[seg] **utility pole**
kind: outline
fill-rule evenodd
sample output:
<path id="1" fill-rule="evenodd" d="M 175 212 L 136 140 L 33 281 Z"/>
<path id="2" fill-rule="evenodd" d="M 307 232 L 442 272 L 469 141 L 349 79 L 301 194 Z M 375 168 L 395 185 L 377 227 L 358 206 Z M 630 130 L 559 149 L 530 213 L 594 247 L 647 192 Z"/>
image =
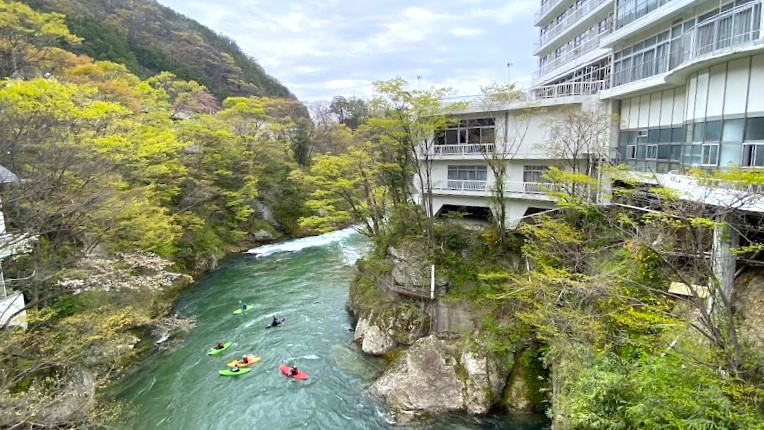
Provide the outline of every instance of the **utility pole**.
<path id="1" fill-rule="evenodd" d="M 507 84 L 508 88 L 511 82 L 511 68 L 513 64 L 512 62 L 507 62 L 506 67 L 507 65 Z"/>
<path id="2" fill-rule="evenodd" d="M 417 75 L 418 87 L 418 91 L 422 92 L 421 91 L 421 83 L 422 75 Z"/>

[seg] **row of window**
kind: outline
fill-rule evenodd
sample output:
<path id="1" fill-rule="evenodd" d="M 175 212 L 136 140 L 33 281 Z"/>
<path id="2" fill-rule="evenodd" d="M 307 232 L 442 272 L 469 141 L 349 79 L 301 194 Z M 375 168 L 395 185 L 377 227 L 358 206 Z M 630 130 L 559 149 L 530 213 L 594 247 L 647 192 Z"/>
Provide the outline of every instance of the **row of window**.
<path id="1" fill-rule="evenodd" d="M 460 180 L 483 181 L 487 181 L 487 167 L 484 165 L 458 165 L 456 166 L 448 165 L 448 180 Z M 548 170 L 548 166 L 542 165 L 525 165 L 523 175 L 523 182 L 530 183 L 534 183 L 547 182 L 542 176 Z"/>
<path id="2" fill-rule="evenodd" d="M 706 166 L 710 167 L 736 165 L 744 167 L 764 167 L 764 129 L 764 117 L 751 117 L 690 123 L 683 127 L 666 127 L 662 128 L 621 131 L 619 137 L 619 155 L 624 160 L 651 160 L 680 162 L 686 166 Z"/>
<path id="3" fill-rule="evenodd" d="M 689 123 L 683 126 L 630 130 L 621 131 L 619 137 L 619 143 L 626 144 L 684 142 L 733 142 L 737 143 L 745 141 L 764 141 L 764 117 L 749 117 Z"/>
<path id="4" fill-rule="evenodd" d="M 683 22 L 678 19 L 670 29 L 643 40 L 615 53 L 613 70 L 615 86 L 642 79 L 672 70 L 684 62 L 696 56 L 752 40 L 758 38 L 761 21 L 761 2 L 756 0 L 737 0 L 700 15 L 697 19 L 693 18 Z"/>
<path id="5" fill-rule="evenodd" d="M 462 120 L 457 123 L 450 125 L 445 129 L 435 132 L 435 145 L 481 144 L 491 144 L 495 143 L 495 118 L 481 118 L 479 119 Z"/>
<path id="6" fill-rule="evenodd" d="M 647 14 L 673 0 L 619 0 L 616 9 L 616 28 L 620 28 Z"/>

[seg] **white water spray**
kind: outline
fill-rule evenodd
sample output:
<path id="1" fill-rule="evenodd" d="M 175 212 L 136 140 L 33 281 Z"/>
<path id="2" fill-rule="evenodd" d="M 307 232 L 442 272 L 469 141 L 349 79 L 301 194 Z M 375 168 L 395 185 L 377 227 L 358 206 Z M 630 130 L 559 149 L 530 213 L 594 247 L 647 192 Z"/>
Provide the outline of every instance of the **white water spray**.
<path id="1" fill-rule="evenodd" d="M 255 255 L 258 257 L 263 257 L 279 253 L 284 253 L 297 252 L 307 248 L 323 246 L 342 241 L 357 233 L 354 228 L 350 227 L 345 229 L 340 230 L 320 235 L 297 239 L 281 243 L 266 245 L 250 249 L 246 253 Z"/>

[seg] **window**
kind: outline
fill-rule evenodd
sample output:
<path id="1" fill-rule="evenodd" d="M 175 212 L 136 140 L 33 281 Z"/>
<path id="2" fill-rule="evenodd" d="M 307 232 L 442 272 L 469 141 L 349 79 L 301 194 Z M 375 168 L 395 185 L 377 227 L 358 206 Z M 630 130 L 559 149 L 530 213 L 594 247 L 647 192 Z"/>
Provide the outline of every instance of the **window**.
<path id="1" fill-rule="evenodd" d="M 668 143 L 672 141 L 672 129 L 670 128 L 661 128 L 659 132 L 660 133 L 659 142 L 664 143 Z"/>
<path id="2" fill-rule="evenodd" d="M 743 134 L 745 122 L 745 119 L 731 119 L 729 120 L 724 120 L 723 124 L 722 137 L 723 142 L 743 142 Z"/>
<path id="3" fill-rule="evenodd" d="M 748 118 L 746 125 L 745 134 L 745 141 L 760 140 L 764 140 L 764 117 L 758 117 L 756 118 Z"/>
<path id="4" fill-rule="evenodd" d="M 653 160 L 657 159 L 658 151 L 658 145 L 652 144 L 648 145 L 647 144 L 645 159 L 649 160 Z"/>
<path id="5" fill-rule="evenodd" d="M 464 145 L 471 144 L 491 144 L 495 143 L 495 118 L 481 118 L 483 119 L 462 120 L 457 123 L 450 125 L 444 130 L 436 131 L 435 138 L 435 145 L 455 145 L 460 144 Z"/>
<path id="6" fill-rule="evenodd" d="M 705 123 L 705 137 L 704 141 L 709 142 L 716 142 L 720 141 L 722 124 L 720 120 L 714 121 L 709 121 Z"/>
<path id="7" fill-rule="evenodd" d="M 448 166 L 448 179 L 456 181 L 487 181 L 487 166 L 465 165 L 463 166 Z"/>
<path id="8" fill-rule="evenodd" d="M 719 144 L 703 144 L 702 146 L 701 165 L 706 166 L 716 166 L 718 162 L 718 158 Z"/>
<path id="9" fill-rule="evenodd" d="M 525 192 L 534 193 L 540 193 L 545 191 L 546 187 L 540 184 L 549 182 L 543 176 L 548 170 L 548 166 L 538 165 L 531 165 L 527 166 L 524 166 L 523 179 Z"/>
<path id="10" fill-rule="evenodd" d="M 744 144 L 743 149 L 742 166 L 747 167 L 764 167 L 764 144 Z"/>
<path id="11" fill-rule="evenodd" d="M 626 158 L 631 160 L 636 159 L 636 145 L 627 145 L 626 150 Z"/>

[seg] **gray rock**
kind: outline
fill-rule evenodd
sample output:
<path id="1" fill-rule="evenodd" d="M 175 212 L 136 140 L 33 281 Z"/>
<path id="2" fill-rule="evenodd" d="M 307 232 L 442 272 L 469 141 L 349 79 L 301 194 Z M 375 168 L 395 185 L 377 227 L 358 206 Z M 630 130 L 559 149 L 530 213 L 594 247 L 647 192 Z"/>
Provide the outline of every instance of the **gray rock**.
<path id="1" fill-rule="evenodd" d="M 269 232 L 263 229 L 257 231 L 252 233 L 252 237 L 254 241 L 261 242 L 269 242 L 274 240 L 275 239 L 273 235 Z"/>
<path id="2" fill-rule="evenodd" d="M 364 335 L 361 345 L 362 351 L 367 354 L 376 355 L 381 355 L 392 351 L 397 345 L 397 343 L 393 337 L 386 331 L 375 325 L 369 326 Z"/>
<path id="3" fill-rule="evenodd" d="M 273 215 L 272 210 L 263 202 L 259 200 L 254 200 L 251 205 L 254 210 L 256 215 L 270 224 L 275 226 L 279 224 Z"/>
<path id="4" fill-rule="evenodd" d="M 394 362 L 392 366 L 370 387 L 370 392 L 385 402 L 394 412 L 403 414 L 438 413 L 453 411 L 465 411 L 475 414 L 487 413 L 499 400 L 507 373 L 498 370 L 502 368 L 495 360 L 481 356 L 469 351 L 463 351 L 459 341 L 442 339 L 435 336 L 429 336 L 418 340 Z"/>

